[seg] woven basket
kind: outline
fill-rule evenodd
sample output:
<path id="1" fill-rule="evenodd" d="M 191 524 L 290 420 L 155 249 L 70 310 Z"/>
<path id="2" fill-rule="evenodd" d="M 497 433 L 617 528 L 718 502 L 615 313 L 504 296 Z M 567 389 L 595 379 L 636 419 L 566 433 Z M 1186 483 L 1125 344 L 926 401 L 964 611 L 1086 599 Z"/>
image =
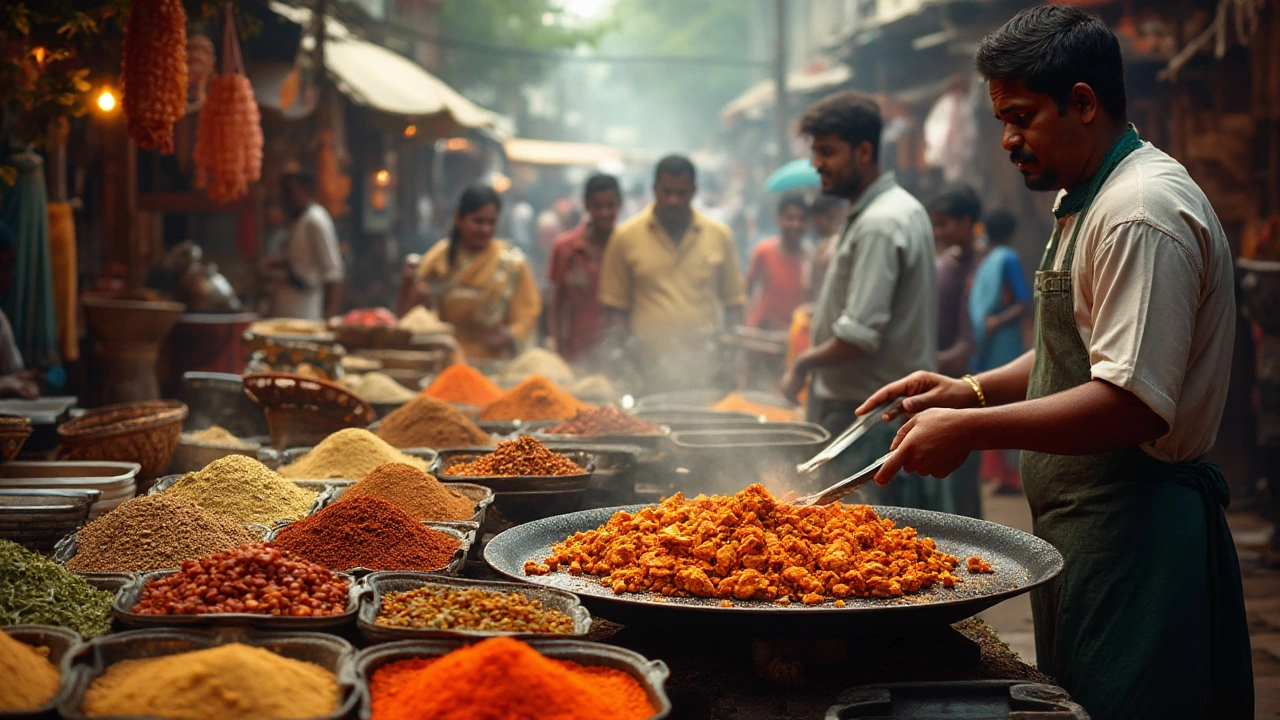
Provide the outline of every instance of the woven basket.
<path id="1" fill-rule="evenodd" d="M 377 415 L 372 406 L 339 384 L 296 375 L 277 373 L 247 374 L 243 381 L 246 394 L 263 408 L 270 430 L 272 445 L 279 449 L 304 446 L 314 446 L 334 432 L 351 427 L 366 427 L 376 419 Z"/>
<path id="2" fill-rule="evenodd" d="M 182 424 L 188 413 L 187 405 L 178 401 L 159 400 L 115 404 L 96 409 L 59 427 L 58 433 L 61 444 L 60 457 L 65 460 L 95 460 L 137 462 L 142 466 L 138 476 L 138 490 L 143 491 L 155 479 L 166 474 L 181 434 Z"/>
<path id="3" fill-rule="evenodd" d="M 27 439 L 32 434 L 32 423 L 28 417 L 17 415 L 0 415 L 0 462 L 5 462 L 14 458 L 21 450 Z"/>

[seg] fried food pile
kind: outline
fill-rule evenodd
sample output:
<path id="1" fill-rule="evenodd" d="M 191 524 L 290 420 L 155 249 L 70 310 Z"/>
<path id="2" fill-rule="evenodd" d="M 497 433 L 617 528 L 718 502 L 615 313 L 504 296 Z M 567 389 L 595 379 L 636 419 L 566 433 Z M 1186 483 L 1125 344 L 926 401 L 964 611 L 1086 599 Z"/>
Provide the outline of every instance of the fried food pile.
<path id="1" fill-rule="evenodd" d="M 657 505 L 633 513 L 617 512 L 601 528 L 576 534 L 555 546 L 542 565 L 531 560 L 524 565 L 525 575 L 543 575 L 557 570 L 597 576 L 616 593 L 646 592 L 679 597 L 721 598 L 723 606 L 734 600 L 755 600 L 814 605 L 833 600 L 842 608 L 846 597 L 894 598 L 928 589 L 936 583 L 952 588 L 958 579 L 953 573 L 961 561 L 938 550 L 932 538 L 918 539 L 916 531 L 878 516 L 869 506 L 836 504 L 802 508 L 779 502 L 759 483 L 733 495 L 686 499 L 679 493 Z"/>

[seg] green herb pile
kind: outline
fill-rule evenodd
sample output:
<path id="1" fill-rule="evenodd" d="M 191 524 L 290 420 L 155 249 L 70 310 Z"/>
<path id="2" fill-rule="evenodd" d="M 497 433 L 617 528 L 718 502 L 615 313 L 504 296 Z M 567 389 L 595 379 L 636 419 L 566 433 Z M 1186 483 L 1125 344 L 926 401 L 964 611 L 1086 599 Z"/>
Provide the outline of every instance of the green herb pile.
<path id="1" fill-rule="evenodd" d="M 35 624 L 62 626 L 77 631 L 88 638 L 109 632 L 111 622 L 113 593 L 95 589 L 82 578 L 51 561 L 13 542 L 0 540 L 0 625 Z"/>

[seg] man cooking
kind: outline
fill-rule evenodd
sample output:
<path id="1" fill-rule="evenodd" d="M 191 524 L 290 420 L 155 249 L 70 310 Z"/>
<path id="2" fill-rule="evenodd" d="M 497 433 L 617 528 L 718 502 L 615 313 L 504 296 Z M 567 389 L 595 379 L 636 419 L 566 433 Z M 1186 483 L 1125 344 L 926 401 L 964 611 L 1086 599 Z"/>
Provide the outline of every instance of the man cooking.
<path id="1" fill-rule="evenodd" d="M 797 355 L 782 382 L 782 393 L 795 400 L 809 377 L 813 376 L 807 418 L 838 434 L 855 419 L 854 408 L 887 381 L 913 371 L 934 369 L 937 355 L 937 308 L 933 233 L 929 215 L 921 203 L 896 182 L 895 174 L 879 167 L 879 150 L 883 122 L 878 104 L 869 97 L 851 90 L 827 97 L 811 106 L 800 119 L 800 132 L 812 138 L 812 162 L 820 176 L 824 194 L 845 198 L 851 203 L 843 232 L 833 245 L 814 311 L 811 347 Z M 865 485 L 862 500 L 953 512 L 953 499 L 943 482 L 932 478 L 908 477 L 881 492 Z M 840 477 L 854 473 L 884 453 L 893 437 L 893 427 L 884 424 L 874 427 L 839 458 L 836 469 Z"/>
<path id="2" fill-rule="evenodd" d="M 1145 718 L 1244 718 L 1253 716 L 1251 663 L 1238 562 L 1223 510 L 1229 498 L 1226 484 L 1216 466 L 1199 461 L 1212 445 L 1225 403 L 1235 321 L 1231 252 L 1211 204 L 1180 164 L 1142 139 L 1127 121 L 1123 63 L 1117 39 L 1101 20 L 1069 6 L 1056 5 L 1025 10 L 980 43 L 975 65 L 988 82 L 993 109 L 1004 127 L 1003 145 L 1033 191 L 1061 191 L 1055 211 L 1056 227 L 1037 274 L 1035 348 L 1006 366 L 958 380 L 923 371 L 886 385 L 858 409 L 863 414 L 888 398 L 905 394 L 909 419 L 896 435 L 894 453 L 875 479 L 885 483 L 901 470 L 945 477 L 974 450 L 1021 448 L 1023 478 L 1036 533 L 1062 551 L 1066 568 L 1053 582 L 1032 592 L 1038 662 L 1098 720 Z"/>

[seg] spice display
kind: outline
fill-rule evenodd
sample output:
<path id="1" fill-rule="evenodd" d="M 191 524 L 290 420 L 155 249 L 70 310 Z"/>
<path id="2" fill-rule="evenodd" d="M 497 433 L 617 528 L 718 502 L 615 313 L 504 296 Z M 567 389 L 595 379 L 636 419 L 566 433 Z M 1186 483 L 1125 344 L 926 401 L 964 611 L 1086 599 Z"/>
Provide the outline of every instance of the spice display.
<path id="1" fill-rule="evenodd" d="M 376 435 L 362 428 L 347 428 L 331 435 L 296 461 L 280 468 L 280 474 L 286 478 L 315 479 L 341 478 L 350 479 L 363 478 L 381 464 L 394 462 L 406 464 L 426 472 L 428 464 L 421 459 L 401 452 Z"/>
<path id="2" fill-rule="evenodd" d="M 560 611 L 547 608 L 539 601 L 516 592 L 504 593 L 474 588 L 456 588 L 424 586 L 407 591 L 383 593 L 375 622 L 379 625 L 404 628 L 571 634 L 575 630 L 572 619 Z"/>
<path id="3" fill-rule="evenodd" d="M 480 420 L 520 420 L 527 421 L 550 420 L 566 420 L 572 417 L 578 412 L 590 407 L 559 388 L 545 377 L 535 375 L 527 379 L 495 401 L 486 406 L 480 414 Z"/>
<path id="4" fill-rule="evenodd" d="M 104 634 L 110 630 L 113 594 L 93 587 L 83 578 L 55 563 L 13 542 L 0 539 L 0 625 L 39 624 L 66 627 L 90 638 Z"/>
<path id="5" fill-rule="evenodd" d="M 605 375 L 593 375 L 582 379 L 571 386 L 570 391 L 575 397 L 604 402 L 613 401 L 618 397 L 618 393 L 612 382 Z"/>
<path id="6" fill-rule="evenodd" d="M 227 430 L 217 425 L 213 425 L 205 429 L 189 433 L 182 433 L 182 441 L 211 445 L 244 448 L 255 447 L 250 443 L 246 443 Z"/>
<path id="7" fill-rule="evenodd" d="M 438 375 L 423 392 L 427 396 L 455 404 L 482 407 L 492 403 L 503 395 L 502 389 L 474 368 L 464 364 L 456 364 L 448 367 Z"/>
<path id="8" fill-rule="evenodd" d="M 245 523 L 271 524 L 277 521 L 302 518 L 310 509 L 318 493 L 304 489 L 286 480 L 256 460 L 240 455 L 231 455 L 214 461 L 201 470 L 185 475 L 165 492 L 173 497 L 186 500 L 214 513 Z"/>
<path id="9" fill-rule="evenodd" d="M 454 538 L 430 528 L 390 503 L 373 497 L 357 497 L 332 504 L 314 515 L 280 529 L 275 539 L 276 544 L 302 557 L 339 571 L 354 569 L 435 571 L 447 567 L 461 543 Z"/>
<path id="10" fill-rule="evenodd" d="M 547 349 L 535 347 L 527 350 L 511 361 L 506 367 L 503 373 L 504 379 L 518 382 L 532 376 L 541 376 L 561 386 L 568 386 L 574 384 L 575 376 L 570 366 L 560 355 Z"/>
<path id="11" fill-rule="evenodd" d="M 438 658 L 413 658 L 387 663 L 374 672 L 370 680 L 372 720 L 640 720 L 656 713 L 640 683 L 625 671 L 610 667 L 590 666 L 546 657 L 517 639 L 498 637 L 465 647 Z"/>
<path id="12" fill-rule="evenodd" d="M 423 447 L 438 449 L 474 446 L 493 446 L 493 440 L 490 436 L 454 407 L 443 401 L 422 394 L 413 400 L 385 416 L 379 424 L 377 435 L 391 445 L 398 448 Z"/>
<path id="13" fill-rule="evenodd" d="M 196 130 L 196 142 L 192 158 L 195 169 L 195 187 L 206 190 L 210 198 L 220 202 L 230 202 L 247 194 L 249 185 L 260 178 L 263 153 L 263 136 L 259 110 L 250 81 L 243 72 L 235 26 L 228 8 L 225 16 L 222 61 L 222 72 L 211 79 L 208 84 L 205 103 L 199 115 Z"/>
<path id="14" fill-rule="evenodd" d="M 421 305 L 414 307 L 398 320 L 397 327 L 404 329 L 416 334 L 425 334 L 445 333 L 453 331 L 453 326 L 442 321 L 437 314 Z"/>
<path id="15" fill-rule="evenodd" d="M 679 493 L 657 505 L 633 513 L 617 512 L 602 527 L 573 536 L 555 545 L 543 565 L 530 560 L 525 566 L 526 575 L 544 574 L 557 570 L 597 576 L 616 593 L 649 592 L 669 596 L 715 598 L 727 600 L 799 601 L 809 605 L 852 597 L 896 597 L 916 593 L 938 584 L 953 588 L 958 559 L 939 550 L 931 538 L 918 539 L 913 527 L 897 528 L 892 520 L 879 517 L 869 506 L 836 504 L 802 508 L 779 502 L 761 485 L 755 484 L 734 495 L 687 500 Z"/>
<path id="16" fill-rule="evenodd" d="M 416 392 L 405 387 L 393 378 L 385 373 L 375 371 L 344 380 L 344 384 L 348 387 L 359 397 L 367 402 L 385 404 L 405 403 L 412 400 L 418 396 Z"/>
<path id="17" fill-rule="evenodd" d="M 284 657 L 265 649 L 237 643 L 230 643 L 203 650 L 139 659 L 122 660 L 107 667 L 104 673 L 90 684 L 85 694 L 81 710 L 88 717 L 124 715 L 190 719 L 263 720 L 322 716 L 334 713 L 340 703 L 339 686 L 333 673 L 316 664 Z"/>
<path id="18" fill-rule="evenodd" d="M 47 649 L 32 647 L 0 631 L 0 677 L 4 677 L 4 682 L 0 682 L 0 712 L 9 711 L 31 710 L 47 703 L 56 695 L 60 684 L 61 673 L 47 658 Z"/>
<path id="19" fill-rule="evenodd" d="M 173 125 L 185 115 L 188 87 L 188 70 L 186 52 L 186 14 L 181 0 L 132 0 L 125 24 L 121 59 L 123 83 L 121 105 L 127 119 L 128 133 L 142 148 L 159 149 L 165 153 L 173 152 Z"/>
<path id="20" fill-rule="evenodd" d="M 300 336 L 311 337 L 328 334 L 328 329 L 323 321 L 286 318 L 279 318 L 256 321 L 249 326 L 248 332 L 260 336 Z"/>
<path id="21" fill-rule="evenodd" d="M 341 317 L 340 325 L 368 327 L 383 327 L 388 328 L 396 326 L 397 320 L 395 314 L 385 307 L 356 309 L 348 312 Z"/>
<path id="22" fill-rule="evenodd" d="M 135 497 L 109 513 L 96 518 L 77 533 L 77 554 L 67 562 L 68 568 L 81 572 L 136 572 L 178 568 L 186 561 L 260 539 L 254 532 L 237 521 L 214 513 L 168 493 Z"/>
<path id="23" fill-rule="evenodd" d="M 712 407 L 713 410 L 725 412 L 742 412 L 757 416 L 763 416 L 768 422 L 794 422 L 804 419 L 801 409 L 791 409 L 752 401 L 737 392 L 728 395 Z"/>
<path id="24" fill-rule="evenodd" d="M 661 434 L 662 430 L 654 425 L 612 406 L 605 406 L 578 412 L 573 418 L 547 430 L 549 434 L 594 436 L 607 435 L 646 435 Z"/>
<path id="25" fill-rule="evenodd" d="M 343 491 L 340 501 L 346 501 L 359 497 L 372 497 L 391 503 L 417 520 L 459 521 L 472 519 L 476 512 L 476 505 L 474 501 L 440 482 L 433 476 L 414 467 L 398 463 L 388 463 L 381 465 L 359 482 Z"/>
<path id="26" fill-rule="evenodd" d="M 972 574 L 988 574 L 996 572 L 986 561 L 979 557 L 969 557 L 966 564 L 968 572 Z"/>
<path id="27" fill-rule="evenodd" d="M 559 476 L 580 474 L 586 471 L 571 459 L 548 450 L 540 441 L 528 436 L 523 436 L 516 439 L 499 443 L 495 451 L 468 462 L 456 462 L 446 468 L 445 475 L 467 477 L 533 476 Z"/>
<path id="28" fill-rule="evenodd" d="M 184 562 L 179 571 L 147 582 L 138 601 L 130 612 L 147 615 L 180 615 L 226 613 L 249 613 L 276 616 L 308 617 L 340 614 L 345 610 L 348 596 L 348 582 L 319 565 L 302 559 L 273 544 L 245 544 L 237 548 Z"/>

